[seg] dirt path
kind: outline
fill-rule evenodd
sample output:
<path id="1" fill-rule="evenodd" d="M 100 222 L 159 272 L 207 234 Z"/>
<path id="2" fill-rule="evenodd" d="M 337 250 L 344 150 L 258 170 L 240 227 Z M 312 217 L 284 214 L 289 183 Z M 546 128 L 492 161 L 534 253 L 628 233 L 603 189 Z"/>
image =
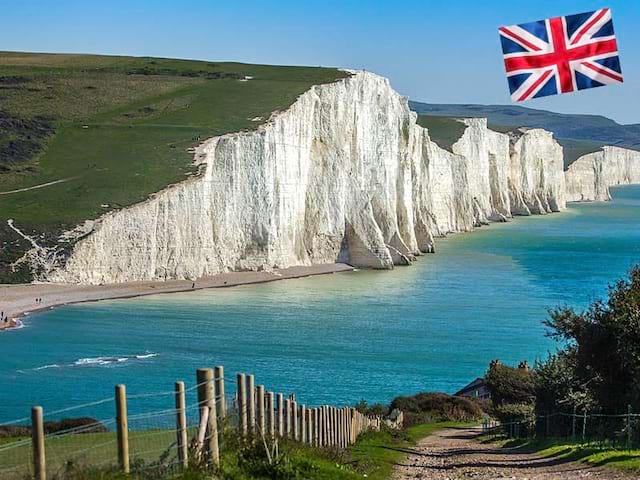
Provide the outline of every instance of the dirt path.
<path id="1" fill-rule="evenodd" d="M 521 480 L 570 480 L 585 479 L 612 480 L 633 478 L 618 472 L 565 461 L 552 457 L 543 458 L 534 454 L 524 453 L 518 450 L 497 447 L 493 445 L 486 445 L 474 440 L 480 429 L 447 429 L 425 438 L 410 453 L 406 460 L 395 468 L 394 480 L 422 479 L 429 480 L 459 480 L 463 479 L 486 480 L 504 480 L 508 479 Z"/>
<path id="2" fill-rule="evenodd" d="M 29 187 L 8 191 L 0 192 L 0 195 L 7 195 L 39 189 L 46 187 L 66 182 L 80 177 L 77 176 L 75 177 L 70 177 L 57 180 Z"/>

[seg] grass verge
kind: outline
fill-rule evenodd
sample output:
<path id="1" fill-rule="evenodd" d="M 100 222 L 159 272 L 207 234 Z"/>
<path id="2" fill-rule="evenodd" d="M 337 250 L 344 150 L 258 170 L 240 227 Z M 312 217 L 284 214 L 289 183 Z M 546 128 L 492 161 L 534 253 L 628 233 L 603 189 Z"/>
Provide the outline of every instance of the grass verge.
<path id="1" fill-rule="evenodd" d="M 280 447 L 280 454 L 274 462 L 268 462 L 262 444 L 243 444 L 232 436 L 225 440 L 226 447 L 222 449 L 219 477 L 223 479 L 250 479 L 273 478 L 277 479 L 342 480 L 368 479 L 381 480 L 390 478 L 395 465 L 408 455 L 419 440 L 445 428 L 459 428 L 471 425 L 455 422 L 439 422 L 417 425 L 403 431 L 391 431 L 369 432 L 361 435 L 356 444 L 345 450 L 310 447 L 296 443 L 283 442 Z M 103 433 L 74 435 L 50 438 L 47 444 L 47 461 L 49 473 L 57 478 L 70 480 L 113 479 L 122 477 L 113 466 L 116 460 L 115 433 Z M 158 478 L 170 479 L 175 478 L 192 479 L 209 478 L 206 473 L 195 469 L 179 473 L 157 467 L 157 459 L 165 452 L 170 452 L 175 433 L 171 430 L 130 432 L 130 441 L 132 464 L 140 466 L 141 470 L 127 478 L 137 479 Z M 16 450 L 0 452 L 0 478 L 22 478 L 29 473 L 30 451 L 29 441 L 26 437 L 24 446 Z M 0 439 L 0 446 L 9 442 L 15 439 Z"/>
<path id="2" fill-rule="evenodd" d="M 532 452 L 545 457 L 587 464 L 596 467 L 608 467 L 622 470 L 633 473 L 640 473 L 640 449 L 626 450 L 613 447 L 605 443 L 580 443 L 565 439 L 508 439 L 496 440 L 489 437 L 482 437 L 479 441 L 490 443 L 496 443 L 507 448 L 519 448 L 525 451 Z"/>

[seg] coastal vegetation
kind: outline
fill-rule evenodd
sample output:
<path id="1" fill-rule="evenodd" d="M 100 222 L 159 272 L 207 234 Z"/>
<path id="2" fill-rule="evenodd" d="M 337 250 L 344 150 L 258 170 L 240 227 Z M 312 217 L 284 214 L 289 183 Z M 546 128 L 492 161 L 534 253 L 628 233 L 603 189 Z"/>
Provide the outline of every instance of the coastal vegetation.
<path id="1" fill-rule="evenodd" d="M 560 349 L 530 370 L 526 368 L 513 368 L 494 361 L 484 379 L 492 395 L 491 414 L 503 423 L 498 429 L 511 438 L 508 446 L 520 446 L 547 456 L 581 461 L 596 465 L 609 465 L 640 472 L 640 392 L 638 381 L 640 373 L 640 266 L 635 266 L 629 273 L 628 278 L 621 279 L 610 286 L 607 300 L 596 300 L 583 311 L 563 306 L 551 310 L 545 323 L 549 329 L 548 334 L 560 342 Z"/>
<path id="2" fill-rule="evenodd" d="M 0 283 L 23 282 L 30 279 L 30 272 L 24 267 L 13 273 L 10 267 L 32 245 L 5 224 L 12 218 L 16 227 L 43 245 L 56 245 L 60 233 L 88 219 L 94 219 L 106 212 L 136 203 L 169 185 L 196 173 L 191 148 L 208 137 L 257 127 L 267 121 L 272 112 L 285 109 L 314 84 L 329 83 L 348 74 L 332 68 L 270 66 L 157 58 L 3 52 L 0 56 L 0 99 L 0 212 Z"/>
<path id="3" fill-rule="evenodd" d="M 362 434 L 355 444 L 345 449 L 330 447 L 313 447 L 290 441 L 279 441 L 276 455 L 272 455 L 263 443 L 246 441 L 229 431 L 225 431 L 224 442 L 226 447 L 221 453 L 220 468 L 213 472 L 203 464 L 193 461 L 185 471 L 164 467 L 161 459 L 149 456 L 132 458 L 132 475 L 123 475 L 117 467 L 111 465 L 114 451 L 97 448 L 109 442 L 115 443 L 115 432 L 89 433 L 66 437 L 54 459 L 60 463 L 56 479 L 62 480 L 161 479 L 190 479 L 195 480 L 212 478 L 229 479 L 303 479 L 316 480 L 369 478 L 375 480 L 382 480 L 390 478 L 393 468 L 419 440 L 441 429 L 464 427 L 470 424 L 448 421 L 439 421 L 414 425 L 401 431 L 382 427 L 381 431 L 372 431 Z M 64 458 L 64 452 L 85 451 L 91 453 L 75 460 Z M 176 435 L 172 429 L 154 432 L 168 442 Z M 3 458 L 0 467 L 6 467 L 10 458 Z M 103 457 L 95 456 L 94 452 L 102 452 Z M 136 433 L 132 432 L 132 441 L 136 441 Z M 141 438 L 149 432 L 138 432 Z M 0 446 L 9 440 L 0 441 Z"/>
<path id="4" fill-rule="evenodd" d="M 417 124 L 428 129 L 430 139 L 443 149 L 452 152 L 453 145 L 462 137 L 466 129 L 465 124 L 460 121 L 453 118 L 429 115 L 419 115 L 417 119 Z"/>

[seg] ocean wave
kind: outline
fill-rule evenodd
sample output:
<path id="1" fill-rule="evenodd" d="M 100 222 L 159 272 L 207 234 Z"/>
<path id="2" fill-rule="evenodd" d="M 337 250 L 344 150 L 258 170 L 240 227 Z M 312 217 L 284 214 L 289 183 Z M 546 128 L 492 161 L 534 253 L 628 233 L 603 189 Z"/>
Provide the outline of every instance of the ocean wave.
<path id="1" fill-rule="evenodd" d="M 158 353 L 146 352 L 142 354 L 129 355 L 107 356 L 90 357 L 77 359 L 72 363 L 67 365 L 51 364 L 41 366 L 31 369 L 32 371 L 36 371 L 54 368 L 61 368 L 66 366 L 71 367 L 93 367 L 106 366 L 116 364 L 121 364 L 130 361 L 143 360 L 159 356 Z"/>
<path id="2" fill-rule="evenodd" d="M 132 360 L 142 360 L 158 356 L 158 354 L 156 353 L 147 352 L 143 354 L 111 356 L 105 356 L 82 358 L 76 360 L 73 364 L 73 366 L 102 366 L 123 363 Z"/>
<path id="3" fill-rule="evenodd" d="M 32 370 L 36 371 L 41 370 L 53 368 L 60 368 L 60 365 L 56 364 L 49 364 L 51 365 L 46 365 L 34 368 Z"/>

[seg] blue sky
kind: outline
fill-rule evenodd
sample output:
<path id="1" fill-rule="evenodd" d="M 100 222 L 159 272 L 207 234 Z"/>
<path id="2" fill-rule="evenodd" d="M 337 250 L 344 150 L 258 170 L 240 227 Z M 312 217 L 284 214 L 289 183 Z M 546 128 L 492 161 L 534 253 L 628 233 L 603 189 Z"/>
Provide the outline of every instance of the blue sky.
<path id="1" fill-rule="evenodd" d="M 254 63 L 319 65 L 362 68 L 387 76 L 397 90 L 415 100 L 445 103 L 511 103 L 504 73 L 497 30 L 499 26 L 532 21 L 552 16 L 576 13 L 611 6 L 619 43 L 625 84 L 526 102 L 523 106 L 566 112 L 603 114 L 623 123 L 640 123 L 640 0 L 573 0 L 380 1 L 233 0 L 219 1 L 112 0 L 108 1 L 41 0 L 3 1 L 0 19 L 0 48 L 4 50 L 146 55 L 213 60 L 230 60 Z"/>

